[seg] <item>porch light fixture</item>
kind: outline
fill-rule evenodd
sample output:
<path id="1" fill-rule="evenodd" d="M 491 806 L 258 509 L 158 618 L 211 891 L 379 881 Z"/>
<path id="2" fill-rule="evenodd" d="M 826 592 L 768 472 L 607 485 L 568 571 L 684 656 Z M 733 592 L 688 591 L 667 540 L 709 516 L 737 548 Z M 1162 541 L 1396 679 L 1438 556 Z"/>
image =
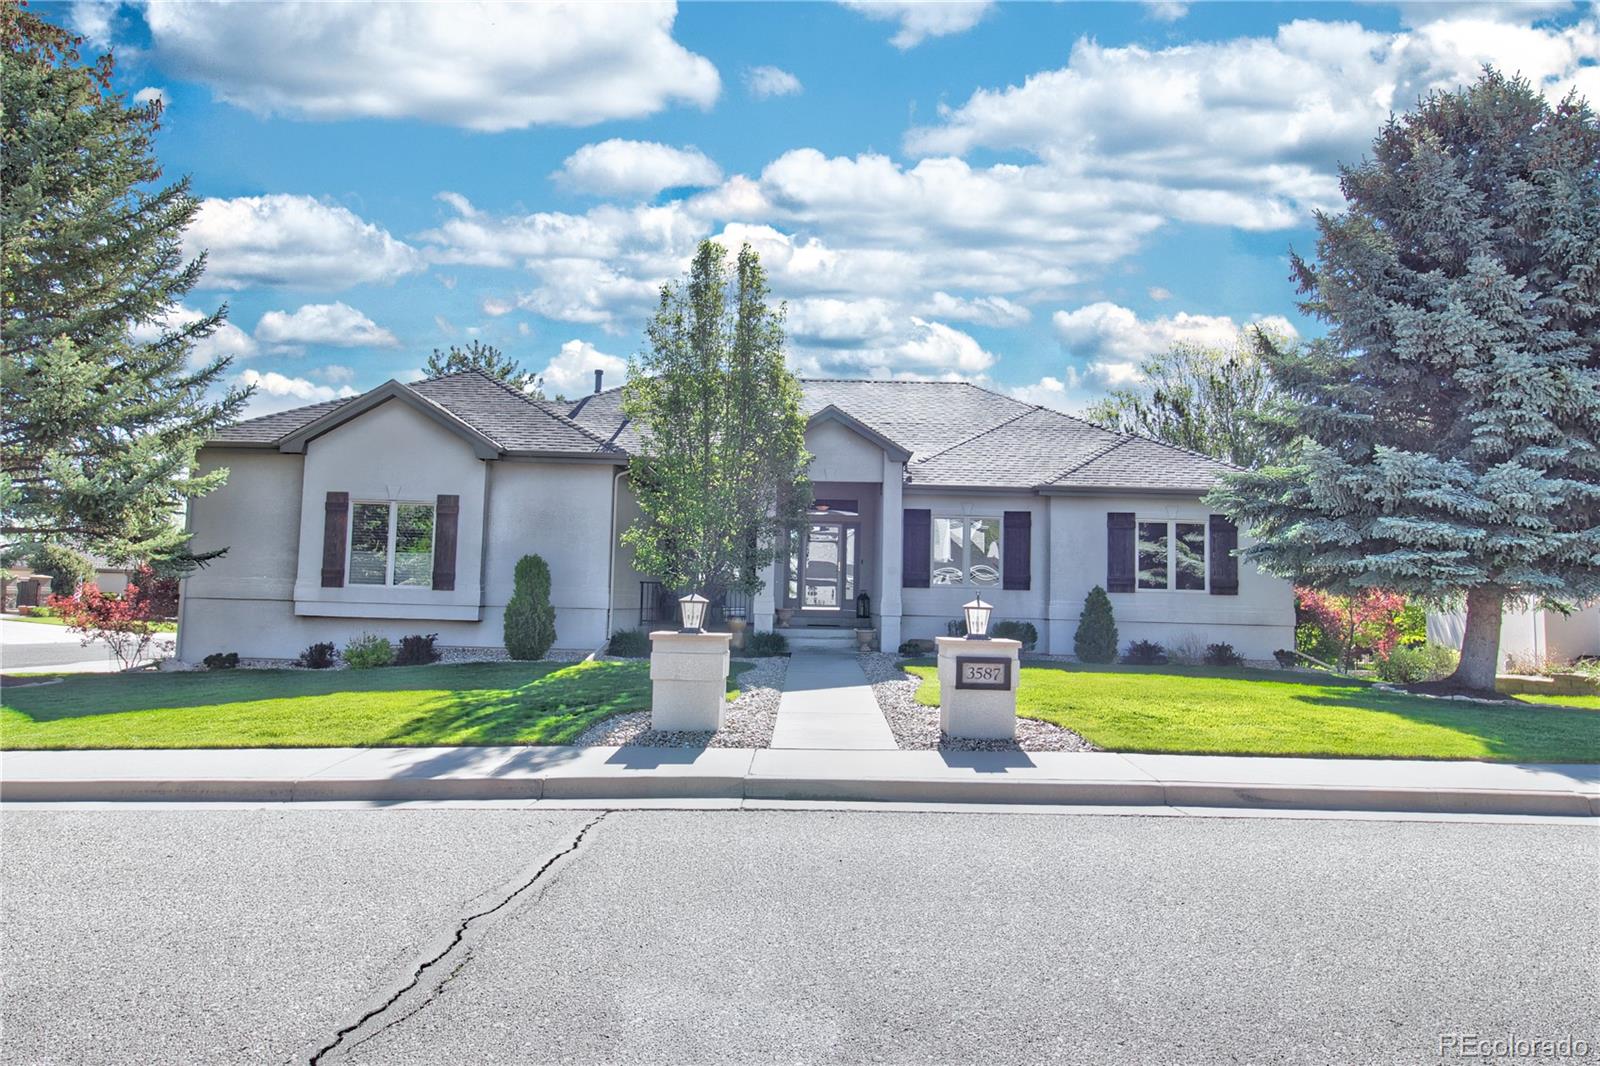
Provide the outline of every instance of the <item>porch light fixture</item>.
<path id="1" fill-rule="evenodd" d="M 703 632 L 703 624 L 709 603 L 708 599 L 694 592 L 679 599 L 682 624 L 681 633 L 696 633 Z"/>
<path id="2" fill-rule="evenodd" d="M 962 606 L 967 629 L 966 640 L 989 640 L 988 630 L 993 607 L 983 602 L 980 596 Z"/>

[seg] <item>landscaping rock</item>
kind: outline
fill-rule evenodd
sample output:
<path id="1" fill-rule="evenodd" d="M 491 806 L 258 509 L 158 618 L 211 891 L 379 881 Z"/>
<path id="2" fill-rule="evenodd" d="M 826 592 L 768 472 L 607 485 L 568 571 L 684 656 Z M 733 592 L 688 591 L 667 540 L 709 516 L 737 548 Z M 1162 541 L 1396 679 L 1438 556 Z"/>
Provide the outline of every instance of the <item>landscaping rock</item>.
<path id="1" fill-rule="evenodd" d="M 659 732 L 651 729 L 649 711 L 635 712 L 606 719 L 587 730 L 573 743 L 583 746 L 609 746 L 632 745 L 653 747 L 764 748 L 770 746 L 789 659 L 780 657 L 735 660 L 754 665 L 739 677 L 740 695 L 726 708 L 723 729 L 716 732 Z"/>
<path id="2" fill-rule="evenodd" d="M 858 655 L 858 662 L 866 676 L 899 748 L 906 750 L 990 751 L 997 750 L 1048 751 L 1092 751 L 1098 749 L 1076 733 L 1050 723 L 1018 717 L 1015 741 L 951 738 L 940 731 L 938 708 L 919 705 L 913 698 L 921 679 L 902 671 L 897 655 L 879 653 Z"/>

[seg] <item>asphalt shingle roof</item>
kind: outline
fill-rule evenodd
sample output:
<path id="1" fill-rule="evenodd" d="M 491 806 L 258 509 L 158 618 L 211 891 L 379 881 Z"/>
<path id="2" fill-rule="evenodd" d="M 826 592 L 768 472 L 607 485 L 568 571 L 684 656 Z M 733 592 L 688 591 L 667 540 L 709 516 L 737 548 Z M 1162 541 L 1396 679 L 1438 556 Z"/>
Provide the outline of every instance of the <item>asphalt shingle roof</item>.
<path id="1" fill-rule="evenodd" d="M 1228 467 L 1207 457 L 1138 436 L 1116 434 L 1074 417 L 961 382 L 804 379 L 802 409 L 807 416 L 832 405 L 913 454 L 906 468 L 906 484 L 924 487 L 990 487 L 1028 489 L 1156 489 L 1206 491 Z M 568 402 L 535 402 L 498 379 L 473 371 L 415 382 L 409 388 L 462 420 L 506 451 L 588 455 L 632 453 L 640 447 L 639 433 L 621 412 L 621 390 L 616 388 Z M 247 420 L 218 432 L 216 443 L 270 445 L 350 401 L 336 400 Z"/>

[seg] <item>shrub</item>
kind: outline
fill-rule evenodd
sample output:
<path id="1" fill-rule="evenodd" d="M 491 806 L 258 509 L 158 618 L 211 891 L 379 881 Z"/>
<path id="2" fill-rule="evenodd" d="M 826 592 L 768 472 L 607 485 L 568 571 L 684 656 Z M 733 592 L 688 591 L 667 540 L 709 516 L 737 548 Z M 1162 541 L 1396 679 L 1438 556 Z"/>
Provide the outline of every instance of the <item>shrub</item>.
<path id="1" fill-rule="evenodd" d="M 47 543 L 36 547 L 27 560 L 34 571 L 51 579 L 51 590 L 54 595 L 70 597 L 83 585 L 92 581 L 95 575 L 95 567 L 90 559 L 78 552 L 59 544 Z"/>
<path id="2" fill-rule="evenodd" d="M 608 651 L 611 655 L 630 658 L 644 658 L 650 656 L 651 648 L 648 634 L 641 628 L 619 630 L 612 634 L 608 643 Z"/>
<path id="3" fill-rule="evenodd" d="M 1207 645 L 1203 638 L 1194 633 L 1189 633 L 1169 643 L 1167 650 L 1170 662 L 1188 665 L 1196 665 L 1204 663 Z"/>
<path id="4" fill-rule="evenodd" d="M 17 609 L 21 615 L 25 617 L 53 618 L 60 615 L 59 610 L 48 606 L 22 606 Z"/>
<path id="5" fill-rule="evenodd" d="M 516 565 L 513 592 L 506 609 L 504 623 L 504 644 L 511 658 L 521 660 L 542 659 L 556 640 L 555 613 L 550 601 L 550 571 L 545 561 L 536 554 L 522 557 Z"/>
<path id="6" fill-rule="evenodd" d="M 125 593 L 126 597 L 147 606 L 150 617 L 166 619 L 176 618 L 179 594 L 179 584 L 177 578 L 160 576 L 149 564 L 141 564 L 134 572 Z"/>
<path id="7" fill-rule="evenodd" d="M 1203 662 L 1208 666 L 1237 666 L 1243 663 L 1242 657 L 1238 655 L 1230 643 L 1213 643 L 1206 646 Z"/>
<path id="8" fill-rule="evenodd" d="M 1104 589 L 1097 585 L 1087 594 L 1074 639 L 1074 652 L 1078 659 L 1085 662 L 1108 663 L 1116 659 L 1118 636 L 1110 600 Z"/>
<path id="9" fill-rule="evenodd" d="M 393 646 L 387 638 L 368 633 L 362 633 L 347 643 L 342 654 L 344 660 L 351 669 L 365 669 L 387 666 L 393 663 L 395 655 Z"/>
<path id="10" fill-rule="evenodd" d="M 951 620 L 947 622 L 946 629 L 947 635 L 951 637 L 965 637 L 967 634 L 967 627 L 964 617 Z"/>
<path id="11" fill-rule="evenodd" d="M 1296 667 L 1299 661 L 1299 656 L 1294 650 L 1288 649 L 1278 649 L 1272 653 L 1280 668 L 1289 669 Z"/>
<path id="12" fill-rule="evenodd" d="M 394 660 L 395 665 L 423 665 L 438 661 L 443 654 L 435 647 L 438 633 L 431 634 L 413 634 L 402 638 Z"/>
<path id="13" fill-rule="evenodd" d="M 1402 595 L 1380 588 L 1368 588 L 1354 595 L 1344 596 L 1313 588 L 1296 587 L 1297 626 L 1311 625 L 1320 631 L 1320 636 L 1308 634 L 1303 638 L 1297 627 L 1297 648 L 1315 657 L 1348 669 L 1368 654 L 1384 655 L 1402 640 L 1405 599 Z"/>
<path id="14" fill-rule="evenodd" d="M 146 656 L 150 644 L 158 631 L 156 622 L 150 618 L 148 604 L 142 604 L 133 599 L 107 596 L 92 584 L 85 583 L 71 596 L 50 596 L 49 606 L 58 611 L 67 622 L 68 628 L 82 636 L 81 644 L 85 646 L 97 641 L 105 643 L 124 670 L 133 667 Z"/>
<path id="15" fill-rule="evenodd" d="M 313 643 L 299 655 L 297 661 L 298 665 L 311 669 L 327 669 L 334 665 L 336 658 L 335 645 L 331 642 Z"/>
<path id="16" fill-rule="evenodd" d="M 1459 653 L 1452 648 L 1430 643 L 1419 646 L 1400 645 L 1391 649 L 1387 655 L 1378 655 L 1374 661 L 1375 671 L 1381 680 L 1395 684 L 1412 684 L 1442 679 L 1454 671 L 1459 660 Z"/>
<path id="17" fill-rule="evenodd" d="M 1022 645 L 1024 650 L 1032 650 L 1038 641 L 1038 633 L 1036 627 L 1030 622 L 1005 620 L 995 623 L 991 628 L 992 635 L 997 638 L 1018 640 Z"/>
<path id="18" fill-rule="evenodd" d="M 922 638 L 913 638 L 901 642 L 897 650 L 899 655 L 917 657 L 933 654 L 937 647 L 932 641 Z"/>
<path id="19" fill-rule="evenodd" d="M 766 657 L 782 655 L 788 652 L 788 643 L 784 635 L 775 631 L 752 631 L 747 638 L 746 651 L 751 657 Z"/>
<path id="20" fill-rule="evenodd" d="M 1130 643 L 1128 650 L 1123 659 L 1124 663 L 1140 665 L 1158 665 L 1168 663 L 1168 658 L 1162 645 L 1156 642 L 1140 640 Z"/>
<path id="21" fill-rule="evenodd" d="M 216 670 L 235 669 L 239 666 L 240 656 L 236 651 L 226 653 L 215 653 L 205 656 L 202 661 L 204 666 L 209 670 Z"/>

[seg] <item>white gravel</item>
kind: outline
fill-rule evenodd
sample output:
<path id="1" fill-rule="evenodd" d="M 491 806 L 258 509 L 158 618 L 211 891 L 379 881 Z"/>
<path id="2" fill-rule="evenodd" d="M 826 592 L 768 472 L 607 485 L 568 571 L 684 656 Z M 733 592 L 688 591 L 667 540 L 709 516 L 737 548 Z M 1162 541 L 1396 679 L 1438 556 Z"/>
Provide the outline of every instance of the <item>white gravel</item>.
<path id="1" fill-rule="evenodd" d="M 1053 724 L 1018 717 L 1015 741 L 977 740 L 948 737 L 939 728 L 939 708 L 919 705 L 913 697 L 921 679 L 902 671 L 897 654 L 873 653 L 858 656 L 858 662 L 871 684 L 874 694 L 899 747 L 908 750 L 954 750 L 1092 751 L 1098 749 L 1076 733 Z"/>
<path id="2" fill-rule="evenodd" d="M 715 732 L 660 732 L 650 729 L 650 712 L 642 711 L 616 716 L 595 724 L 573 743 L 583 746 L 609 746 L 632 745 L 654 747 L 766 748 L 770 746 L 789 659 L 783 656 L 767 658 L 734 660 L 753 664 L 753 668 L 739 676 L 740 694 L 726 709 L 723 729 Z"/>

